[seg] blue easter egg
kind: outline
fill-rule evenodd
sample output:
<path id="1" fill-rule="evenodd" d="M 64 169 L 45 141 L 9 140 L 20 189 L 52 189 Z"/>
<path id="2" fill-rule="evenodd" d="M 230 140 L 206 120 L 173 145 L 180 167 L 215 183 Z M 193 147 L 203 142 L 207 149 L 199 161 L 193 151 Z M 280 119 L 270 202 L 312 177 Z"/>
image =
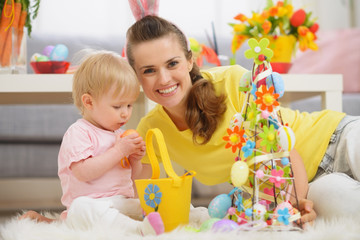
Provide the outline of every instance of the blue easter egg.
<path id="1" fill-rule="evenodd" d="M 266 82 L 267 88 L 271 88 L 269 87 L 274 86 L 275 92 L 279 94 L 279 98 L 281 98 L 283 95 L 285 90 L 284 83 L 284 82 L 281 75 L 279 73 L 275 72 L 274 72 L 266 78 Z"/>
<path id="2" fill-rule="evenodd" d="M 50 60 L 55 61 L 64 61 L 67 57 L 69 52 L 67 47 L 63 44 L 57 44 L 53 49 L 50 55 Z"/>
<path id="3" fill-rule="evenodd" d="M 222 232 L 226 232 L 231 231 L 237 228 L 238 226 L 239 225 L 235 222 L 231 220 L 227 219 L 223 219 L 219 221 L 218 221 L 213 224 L 212 229 L 213 230 L 217 232 L 219 231 Z"/>
<path id="4" fill-rule="evenodd" d="M 42 55 L 49 57 L 50 57 L 51 52 L 53 51 L 54 47 L 53 45 L 49 45 L 45 47 L 42 52 Z"/>
<path id="5" fill-rule="evenodd" d="M 229 195 L 225 194 L 221 194 L 217 196 L 210 202 L 210 203 L 208 207 L 208 211 L 211 218 L 220 218 L 220 219 L 225 217 L 229 208 L 231 207 L 232 203 L 231 197 Z"/>

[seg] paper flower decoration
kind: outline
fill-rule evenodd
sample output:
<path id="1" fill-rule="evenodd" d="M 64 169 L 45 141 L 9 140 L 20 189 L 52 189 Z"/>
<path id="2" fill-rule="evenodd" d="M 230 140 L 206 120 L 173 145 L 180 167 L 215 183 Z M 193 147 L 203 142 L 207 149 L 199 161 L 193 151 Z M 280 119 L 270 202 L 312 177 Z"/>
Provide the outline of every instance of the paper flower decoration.
<path id="1" fill-rule="evenodd" d="M 266 151 L 269 152 L 272 150 L 277 151 L 277 147 L 276 130 L 274 129 L 274 125 L 270 125 L 269 129 L 267 126 L 263 126 L 263 133 L 262 131 L 259 135 L 262 140 L 261 141 L 260 145 L 266 147 Z"/>
<path id="2" fill-rule="evenodd" d="M 250 92 L 253 96 L 255 100 L 257 99 L 256 94 L 257 88 L 255 83 L 252 83 L 252 85 L 251 92 Z"/>
<path id="3" fill-rule="evenodd" d="M 232 148 L 232 152 L 235 153 L 236 149 L 241 149 L 242 146 L 245 141 L 244 135 L 245 131 L 237 126 L 235 126 L 233 130 L 229 128 L 227 130 L 228 136 L 224 136 L 223 139 L 223 140 L 227 141 L 225 148 Z"/>
<path id="4" fill-rule="evenodd" d="M 244 146 L 243 146 L 241 150 L 244 152 L 244 157 L 246 158 L 250 156 L 251 155 L 252 155 L 255 145 L 255 142 L 254 142 L 250 140 L 248 140 Z"/>
<path id="5" fill-rule="evenodd" d="M 261 111 L 257 109 L 257 105 L 253 102 L 251 102 L 249 107 L 247 111 L 246 120 L 250 121 L 250 128 L 252 128 L 253 129 L 258 120 L 258 116 L 261 112 Z"/>
<path id="6" fill-rule="evenodd" d="M 238 193 L 237 198 L 234 204 L 237 208 L 237 211 L 240 212 L 243 210 L 243 206 L 242 201 L 243 203 L 243 198 L 240 193 L 239 195 Z"/>
<path id="7" fill-rule="evenodd" d="M 245 54 L 245 57 L 249 59 L 253 58 L 255 63 L 259 65 L 262 64 L 265 59 L 267 59 L 269 62 L 273 55 L 273 51 L 266 47 L 268 46 L 270 41 L 266 38 L 261 39 L 259 43 L 256 39 L 253 38 L 248 41 L 250 48 L 251 49 L 246 50 L 244 54 Z"/>
<path id="8" fill-rule="evenodd" d="M 290 216 L 288 208 L 285 208 L 281 210 L 280 208 L 277 212 L 278 214 L 277 220 L 280 222 L 284 223 L 285 225 L 289 225 L 289 218 Z"/>
<path id="9" fill-rule="evenodd" d="M 156 212 L 159 205 L 161 201 L 162 193 L 159 191 L 160 189 L 157 185 L 153 184 L 149 184 L 146 188 L 145 190 L 144 199 L 147 205 L 155 209 Z"/>
<path id="10" fill-rule="evenodd" d="M 279 106 L 279 104 L 277 100 L 279 98 L 279 94 L 275 93 L 274 92 L 274 88 L 272 85 L 268 90 L 267 87 L 264 85 L 262 85 L 262 92 L 258 91 L 255 93 L 258 98 L 255 101 L 256 104 L 260 104 L 260 109 L 262 110 L 266 110 L 266 109 L 270 112 L 272 112 L 274 108 L 274 107 Z"/>
<path id="11" fill-rule="evenodd" d="M 285 179 L 283 177 L 284 173 L 283 170 L 279 169 L 280 170 L 272 169 L 271 172 L 271 177 L 269 179 L 270 182 L 273 183 L 274 183 L 275 187 L 279 188 L 281 185 L 281 184 L 285 182 Z"/>

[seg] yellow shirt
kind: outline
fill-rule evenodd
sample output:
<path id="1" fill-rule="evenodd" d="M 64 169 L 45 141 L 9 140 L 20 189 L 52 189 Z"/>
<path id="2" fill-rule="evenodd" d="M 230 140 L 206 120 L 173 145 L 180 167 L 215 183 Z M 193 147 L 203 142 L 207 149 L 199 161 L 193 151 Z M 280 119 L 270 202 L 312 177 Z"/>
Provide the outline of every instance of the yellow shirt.
<path id="1" fill-rule="evenodd" d="M 281 113 L 284 123 L 288 123 L 294 132 L 296 137 L 296 140 L 294 148 L 298 151 L 304 162 L 309 182 L 313 179 L 317 171 L 319 165 L 326 151 L 331 136 L 342 119 L 346 114 L 329 110 L 325 110 L 311 113 L 295 111 L 285 108 L 281 108 Z"/>
<path id="2" fill-rule="evenodd" d="M 176 162 L 187 170 L 192 170 L 196 171 L 196 178 L 205 185 L 213 185 L 229 181 L 231 167 L 238 153 L 225 148 L 226 143 L 222 138 L 227 135 L 226 131 L 234 114 L 240 112 L 244 103 L 246 102 L 245 95 L 238 90 L 240 78 L 247 70 L 237 65 L 232 66 L 216 67 L 202 72 L 203 77 L 213 82 L 216 93 L 227 93 L 227 108 L 222 122 L 220 122 L 210 141 L 205 145 L 196 145 L 193 143 L 191 130 L 179 131 L 164 110 L 162 106 L 158 105 L 141 120 L 136 131 L 145 139 L 147 130 L 153 128 L 158 128 L 162 131 L 171 160 Z M 304 161 L 309 180 L 313 178 L 316 172 L 322 158 L 325 153 L 330 137 L 345 114 L 326 110 L 321 112 L 310 113 L 301 113 L 288 109 L 282 108 L 281 112 L 284 122 L 289 124 L 295 133 L 296 139 L 295 148 L 300 154 Z M 142 161 L 144 163 L 150 163 L 147 154 Z"/>
<path id="3" fill-rule="evenodd" d="M 234 114 L 240 111 L 243 104 L 246 100 L 244 94 L 240 94 L 238 90 L 240 78 L 247 70 L 237 65 L 215 68 L 202 72 L 203 77 L 213 82 L 217 93 L 227 93 L 227 108 L 222 122 L 220 122 L 210 141 L 205 145 L 196 145 L 193 143 L 191 130 L 179 131 L 164 110 L 162 106 L 158 105 L 141 120 L 138 126 L 137 130 L 141 136 L 145 139 L 147 130 L 151 128 L 158 128 L 162 131 L 171 160 L 176 162 L 187 170 L 192 170 L 196 171 L 196 178 L 201 182 L 207 185 L 213 185 L 225 182 L 230 179 L 230 169 L 235 160 L 237 153 L 232 153 L 231 149 L 225 149 L 226 142 L 221 138 L 227 134 L 226 131 Z M 147 155 L 141 160 L 145 163 L 150 163 Z"/>

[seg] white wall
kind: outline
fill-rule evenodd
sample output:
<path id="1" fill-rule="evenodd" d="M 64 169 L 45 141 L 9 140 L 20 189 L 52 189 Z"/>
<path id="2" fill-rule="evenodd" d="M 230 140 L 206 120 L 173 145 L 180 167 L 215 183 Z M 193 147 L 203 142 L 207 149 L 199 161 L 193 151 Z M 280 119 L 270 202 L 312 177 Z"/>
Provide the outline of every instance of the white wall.
<path id="1" fill-rule="evenodd" d="M 125 34 L 127 28 L 135 21 L 131 13 L 127 0 L 47 0 L 41 2 L 40 11 L 38 17 L 34 22 L 33 34 L 70 35 L 91 36 L 104 37 L 114 35 L 121 35 Z M 159 15 L 171 20 L 181 27 L 188 35 L 204 35 L 205 30 L 211 32 L 211 21 L 215 24 L 216 33 L 220 35 L 225 35 L 230 34 L 231 28 L 226 24 L 233 21 L 233 17 L 240 12 L 250 15 L 252 10 L 259 11 L 265 6 L 266 0 L 180 0 L 176 1 L 172 0 L 160 0 Z M 295 9 L 303 7 L 309 10 L 313 11 L 313 16 L 317 16 L 322 30 L 345 28 L 350 27 L 350 19 L 351 13 L 350 9 L 354 9 L 354 12 L 360 14 L 359 8 L 360 4 L 358 0 L 292 0 Z M 359 27 L 360 18 L 356 16 L 356 25 Z"/>
<path id="2" fill-rule="evenodd" d="M 126 31 L 135 21 L 133 17 L 127 0 L 43 0 L 41 4 L 38 17 L 33 23 L 32 41 L 40 42 L 37 47 L 28 50 L 28 55 L 38 52 L 49 43 L 47 39 L 56 39 L 52 41 L 59 44 L 64 39 L 78 43 L 77 49 L 83 43 L 95 39 L 105 46 L 116 45 L 116 51 L 121 51 L 124 42 Z M 214 25 L 220 54 L 229 55 L 232 35 L 228 22 L 236 22 L 232 18 L 240 12 L 250 16 L 251 11 L 261 11 L 264 7 L 267 0 L 160 0 L 159 15 L 174 22 L 190 37 L 194 37 L 203 43 L 209 45 L 205 31 L 212 37 L 212 22 Z M 354 27 L 360 27 L 360 0 L 292 0 L 295 10 L 302 7 L 309 11 L 313 11 L 313 17 L 317 16 L 321 31 Z M 75 48 L 70 50 L 74 52 Z"/>

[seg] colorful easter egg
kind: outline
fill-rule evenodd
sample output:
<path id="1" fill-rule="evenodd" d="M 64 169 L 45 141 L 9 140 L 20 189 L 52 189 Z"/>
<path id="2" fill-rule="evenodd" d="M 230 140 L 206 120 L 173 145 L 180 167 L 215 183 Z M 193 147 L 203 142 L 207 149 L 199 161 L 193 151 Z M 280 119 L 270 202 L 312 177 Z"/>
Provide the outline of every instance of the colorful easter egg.
<path id="1" fill-rule="evenodd" d="M 42 55 L 41 55 L 37 57 L 36 60 L 38 62 L 43 62 L 51 60 L 49 58 L 49 57 Z"/>
<path id="2" fill-rule="evenodd" d="M 230 176 L 231 174 L 231 178 L 232 184 L 236 187 L 240 187 L 244 184 L 245 184 L 248 179 L 249 174 L 249 170 L 248 166 L 245 162 L 241 161 L 236 161 L 232 166 Z"/>
<path id="3" fill-rule="evenodd" d="M 294 213 L 294 209 L 292 205 L 288 202 L 283 202 L 279 204 L 278 205 L 275 210 L 274 212 L 277 216 L 278 212 L 278 210 L 282 210 L 286 208 L 288 209 L 289 213 L 289 214 L 293 215 Z"/>
<path id="4" fill-rule="evenodd" d="M 252 72 L 248 71 L 247 72 L 243 74 L 239 82 L 239 90 L 242 91 L 248 91 L 250 90 L 251 82 L 251 73 Z"/>
<path id="5" fill-rule="evenodd" d="M 208 207 L 208 211 L 211 218 L 219 218 L 221 219 L 225 217 L 229 208 L 231 207 L 232 203 L 231 197 L 227 194 L 221 194 L 217 196 L 210 202 L 210 203 Z"/>
<path id="6" fill-rule="evenodd" d="M 266 84 L 269 89 L 272 86 L 274 86 L 275 92 L 279 94 L 279 98 L 281 98 L 283 95 L 285 91 L 284 82 L 281 75 L 279 73 L 275 72 L 274 72 L 266 78 Z"/>
<path id="7" fill-rule="evenodd" d="M 31 62 L 36 62 L 38 57 L 43 56 L 39 53 L 35 53 L 31 56 L 30 61 Z"/>
<path id="8" fill-rule="evenodd" d="M 51 52 L 53 51 L 54 47 L 53 45 L 49 45 L 47 46 L 43 49 L 42 54 L 45 56 L 50 57 Z"/>
<path id="9" fill-rule="evenodd" d="M 67 47 L 63 44 L 57 44 L 53 49 L 50 55 L 50 60 L 55 61 L 64 61 L 67 57 L 69 52 Z"/>
<path id="10" fill-rule="evenodd" d="M 222 219 L 218 218 L 211 218 L 203 222 L 199 230 L 200 231 L 206 231 L 211 229 L 214 223 Z"/>
<path id="11" fill-rule="evenodd" d="M 217 232 L 226 232 L 234 230 L 237 228 L 238 228 L 238 224 L 235 222 L 231 220 L 227 219 L 223 219 L 219 221 L 218 221 L 213 224 L 212 229 L 213 230 Z"/>
<path id="12" fill-rule="evenodd" d="M 295 135 L 291 128 L 287 126 L 282 126 L 278 129 L 277 134 L 277 140 L 280 146 L 283 150 L 288 151 L 292 150 L 295 144 Z"/>
<path id="13" fill-rule="evenodd" d="M 241 113 L 236 113 L 232 118 L 230 122 L 229 128 L 233 130 L 235 126 L 238 126 L 241 130 L 241 124 L 243 123 L 244 119 Z"/>
<path id="14" fill-rule="evenodd" d="M 253 208 L 254 210 L 254 215 L 257 220 L 263 220 L 264 218 L 265 213 L 267 212 L 266 208 L 267 207 L 259 203 L 255 203 Z"/>

